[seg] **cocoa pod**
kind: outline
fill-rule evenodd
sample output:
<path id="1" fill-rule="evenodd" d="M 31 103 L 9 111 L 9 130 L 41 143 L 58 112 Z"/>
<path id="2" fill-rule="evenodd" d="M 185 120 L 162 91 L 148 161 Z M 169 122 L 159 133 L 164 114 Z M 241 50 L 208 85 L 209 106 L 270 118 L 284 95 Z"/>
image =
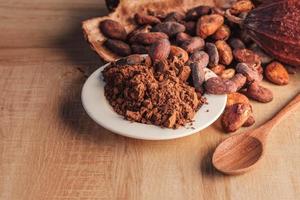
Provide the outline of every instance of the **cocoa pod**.
<path id="1" fill-rule="evenodd" d="M 172 22 L 166 22 L 160 23 L 153 27 L 152 31 L 155 32 L 162 32 L 166 34 L 170 37 L 176 35 L 177 33 L 184 32 L 185 30 L 185 26 L 177 22 L 176 22 L 170 21 Z"/>
<path id="2" fill-rule="evenodd" d="M 239 104 L 235 104 L 226 108 L 223 114 L 221 119 L 221 123 L 223 128 L 226 132 L 234 132 L 240 128 L 247 120 L 250 116 L 252 112 L 252 108 L 251 108 L 250 104 L 243 104 L 237 103 Z"/>
<path id="3" fill-rule="evenodd" d="M 196 32 L 197 35 L 204 39 L 209 36 L 214 34 L 223 24 L 224 22 L 224 18 L 222 15 L 216 14 L 213 14 L 209 15 L 205 15 L 200 18 L 197 23 Z"/>
<path id="4" fill-rule="evenodd" d="M 277 62 L 273 62 L 269 64 L 268 64 L 265 70 L 265 75 L 268 80 L 273 83 L 279 85 L 287 85 L 289 82 L 289 75 L 287 71 L 281 63 Z"/>
<path id="5" fill-rule="evenodd" d="M 180 46 L 189 53 L 192 53 L 198 50 L 204 49 L 203 48 L 205 44 L 205 42 L 202 38 L 198 37 L 193 37 L 193 38 L 185 42 Z"/>
<path id="6" fill-rule="evenodd" d="M 103 34 L 107 37 L 113 39 L 122 40 L 126 40 L 127 36 L 127 33 L 124 27 L 118 22 L 113 20 L 107 19 L 100 22 L 100 29 Z"/>
<path id="7" fill-rule="evenodd" d="M 232 61 L 233 60 L 233 56 L 232 51 L 230 47 L 226 42 L 222 40 L 218 40 L 215 44 L 217 48 L 219 53 L 220 63 L 225 65 L 229 65 Z"/>
<path id="8" fill-rule="evenodd" d="M 160 19 L 157 18 L 157 17 L 149 15 L 138 13 L 136 13 L 134 17 L 137 24 L 142 25 L 154 25 L 160 23 L 161 23 Z"/>
<path id="9" fill-rule="evenodd" d="M 177 34 L 176 37 L 176 42 L 178 45 L 182 45 L 181 44 L 192 39 L 192 36 L 188 35 L 187 33 L 181 32 Z"/>
<path id="10" fill-rule="evenodd" d="M 154 63 L 159 61 L 167 59 L 170 53 L 171 44 L 170 43 L 168 39 L 162 39 L 157 41 L 150 46 L 149 55 Z"/>
<path id="11" fill-rule="evenodd" d="M 198 92 L 202 92 L 203 90 L 203 84 L 205 80 L 205 74 L 204 69 L 199 62 L 194 62 L 190 64 L 190 66 L 192 73 L 193 84 L 195 88 L 196 91 Z"/>
<path id="12" fill-rule="evenodd" d="M 262 79 L 262 77 L 256 69 L 248 64 L 244 63 L 239 63 L 236 67 L 236 72 L 239 73 L 243 74 L 247 79 L 248 82 L 252 82 L 255 81 L 260 82 Z"/>
<path id="13" fill-rule="evenodd" d="M 264 87 L 259 85 L 257 82 L 252 82 L 254 83 L 251 83 L 246 92 L 244 92 L 245 95 L 250 98 L 259 102 L 265 103 L 269 102 L 273 100 L 273 92 L 268 89 Z"/>
<path id="14" fill-rule="evenodd" d="M 215 44 L 211 43 L 206 43 L 206 50 L 209 56 L 209 66 L 214 66 L 218 64 L 219 62 L 219 53 L 217 48 Z"/>
<path id="15" fill-rule="evenodd" d="M 147 46 L 136 44 L 132 44 L 131 47 L 133 53 L 140 54 L 148 54 L 149 50 L 149 46 Z"/>
<path id="16" fill-rule="evenodd" d="M 205 15 L 210 14 L 211 10 L 212 9 L 208 6 L 197 6 L 199 7 L 195 7 L 187 11 L 186 18 L 184 19 L 189 20 L 198 20 L 201 16 Z"/>
<path id="17" fill-rule="evenodd" d="M 255 122 L 255 118 L 252 116 L 250 116 L 242 126 L 244 127 L 248 127 L 252 126 Z"/>
<path id="18" fill-rule="evenodd" d="M 146 45 L 152 44 L 159 40 L 164 39 L 168 39 L 168 37 L 165 33 L 159 32 L 150 32 L 148 33 L 139 33 L 134 36 L 133 37 L 132 41 L 130 42 L 134 42 Z"/>
<path id="19" fill-rule="evenodd" d="M 231 33 L 231 31 L 229 27 L 227 25 L 223 24 L 212 36 L 215 40 L 226 40 L 230 37 Z"/>
<path id="20" fill-rule="evenodd" d="M 264 50 L 269 53 L 275 58 L 285 63 L 296 66 L 296 67 L 300 65 L 300 33 L 299 35 L 300 29 L 299 23 L 300 17 L 300 1 L 294 0 L 282 0 L 277 2 L 269 1 L 264 3 L 256 9 L 250 11 L 243 23 L 243 27 L 247 32 L 252 39 Z"/>
<path id="21" fill-rule="evenodd" d="M 188 61 L 189 57 L 188 53 L 183 49 L 179 47 L 175 46 L 172 45 L 171 48 L 170 53 L 170 57 L 172 58 L 176 56 L 178 59 L 182 61 L 182 63 L 186 63 Z"/>
<path id="22" fill-rule="evenodd" d="M 131 54 L 131 50 L 130 46 L 126 43 L 120 40 L 117 40 L 107 39 L 104 43 L 105 46 L 110 50 L 120 56 L 127 56 Z"/>
<path id="23" fill-rule="evenodd" d="M 192 54 L 191 55 L 188 61 L 189 64 L 192 63 L 196 62 L 203 68 L 207 67 L 209 60 L 209 56 L 206 52 L 202 51 L 197 51 Z"/>

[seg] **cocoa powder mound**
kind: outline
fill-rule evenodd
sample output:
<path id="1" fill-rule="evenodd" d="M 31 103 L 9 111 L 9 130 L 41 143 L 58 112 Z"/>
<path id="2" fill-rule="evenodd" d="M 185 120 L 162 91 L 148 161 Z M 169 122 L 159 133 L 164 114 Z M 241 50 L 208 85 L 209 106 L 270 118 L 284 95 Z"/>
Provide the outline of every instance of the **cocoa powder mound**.
<path id="1" fill-rule="evenodd" d="M 142 64 L 132 65 L 120 65 L 113 63 L 103 71 L 103 76 L 106 83 L 105 90 L 105 95 L 110 104 L 117 113 L 124 116 L 128 120 L 148 124 L 152 124 L 163 127 L 172 128 L 177 128 L 191 122 L 196 112 L 203 103 L 201 95 L 197 94 L 194 88 L 190 86 L 179 78 L 178 72 L 180 65 L 178 62 L 175 66 L 174 62 L 167 61 L 158 64 L 155 67 Z M 161 65 L 165 66 L 164 70 L 161 69 Z"/>

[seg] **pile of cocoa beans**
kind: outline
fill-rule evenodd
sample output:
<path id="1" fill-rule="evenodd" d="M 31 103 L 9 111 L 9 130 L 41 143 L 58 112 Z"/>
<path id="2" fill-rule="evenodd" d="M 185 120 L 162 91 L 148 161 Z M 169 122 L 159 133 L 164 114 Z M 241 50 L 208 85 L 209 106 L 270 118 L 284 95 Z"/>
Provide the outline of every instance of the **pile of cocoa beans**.
<path id="1" fill-rule="evenodd" d="M 119 22 L 107 19 L 100 23 L 100 31 L 108 38 L 103 44 L 114 53 L 120 56 L 128 56 L 134 54 L 149 54 L 152 60 L 153 64 L 160 62 L 171 57 L 178 57 L 188 68 L 187 83 L 190 79 L 190 83 L 199 93 L 220 94 L 228 94 L 228 100 L 227 105 L 221 120 L 223 128 L 227 132 L 233 132 L 244 126 L 250 126 L 255 123 L 252 108 L 248 98 L 259 102 L 266 103 L 272 101 L 273 97 L 273 93 L 269 89 L 262 86 L 261 82 L 264 77 L 272 83 L 279 85 L 286 85 L 289 81 L 289 73 L 294 73 L 292 69 L 276 61 L 259 48 L 243 31 L 239 25 L 234 23 L 225 17 L 223 11 L 219 9 L 206 6 L 199 6 L 189 10 L 185 13 L 177 12 L 165 13 L 158 13 L 150 12 L 146 14 L 136 13 L 134 16 L 134 20 L 137 25 L 136 29 L 128 34 L 125 29 Z M 248 12 L 256 6 L 249 0 L 241 0 L 234 3 L 230 9 L 231 14 L 244 19 Z M 207 80 L 204 79 L 204 68 L 209 67 L 218 77 L 211 78 Z"/>

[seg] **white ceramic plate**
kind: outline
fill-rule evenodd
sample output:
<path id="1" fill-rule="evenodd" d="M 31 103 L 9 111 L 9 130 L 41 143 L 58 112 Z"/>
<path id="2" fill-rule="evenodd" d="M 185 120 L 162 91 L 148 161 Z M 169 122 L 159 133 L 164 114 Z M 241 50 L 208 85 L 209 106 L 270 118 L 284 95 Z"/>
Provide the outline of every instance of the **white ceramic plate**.
<path id="1" fill-rule="evenodd" d="M 207 99 L 208 104 L 203 105 L 195 115 L 193 125 L 174 129 L 162 128 L 157 126 L 131 122 L 126 120 L 115 112 L 109 104 L 104 95 L 104 89 L 105 83 L 102 74 L 103 69 L 109 65 L 108 63 L 97 70 L 88 78 L 83 87 L 82 92 L 82 103 L 84 108 L 90 117 L 101 126 L 115 133 L 128 137 L 147 140 L 165 140 L 178 138 L 190 135 L 204 129 L 217 120 L 225 108 L 227 97 L 226 95 L 204 95 Z M 211 72 L 207 71 L 206 73 L 212 76 Z"/>

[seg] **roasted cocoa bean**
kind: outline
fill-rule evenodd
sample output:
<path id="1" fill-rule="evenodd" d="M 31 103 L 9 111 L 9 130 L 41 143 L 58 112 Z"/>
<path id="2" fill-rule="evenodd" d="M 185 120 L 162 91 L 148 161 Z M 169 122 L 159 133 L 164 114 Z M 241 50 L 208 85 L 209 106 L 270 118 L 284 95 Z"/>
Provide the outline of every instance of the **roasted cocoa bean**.
<path id="1" fill-rule="evenodd" d="M 139 33 L 149 33 L 152 28 L 153 27 L 149 25 L 146 25 L 142 26 L 132 31 L 128 36 L 129 40 L 128 39 L 129 43 L 134 43 L 135 39 L 135 35 Z"/>
<path id="2" fill-rule="evenodd" d="M 178 12 L 172 12 L 168 14 L 167 14 L 164 20 L 164 22 L 174 21 L 175 22 L 181 22 L 185 17 L 186 16 L 182 13 Z"/>
<path id="3" fill-rule="evenodd" d="M 171 47 L 170 43 L 168 39 L 162 39 L 157 41 L 150 46 L 149 55 L 154 63 L 159 61 L 167 59 L 170 53 L 170 47 Z"/>
<path id="4" fill-rule="evenodd" d="M 203 66 L 198 62 L 194 62 L 190 64 L 190 65 L 192 72 L 193 85 L 194 85 L 196 91 L 199 92 L 203 91 L 203 84 L 205 80 L 205 74 Z"/>
<path id="5" fill-rule="evenodd" d="M 179 47 L 172 45 L 171 48 L 170 53 L 170 57 L 173 58 L 176 56 L 178 59 L 182 61 L 182 63 L 186 63 L 188 61 L 189 57 L 188 53 L 183 49 Z"/>
<path id="6" fill-rule="evenodd" d="M 213 14 L 209 15 L 205 15 L 200 18 L 197 23 L 196 32 L 197 35 L 204 39 L 209 36 L 214 34 L 223 24 L 224 22 L 224 18 L 222 15 L 216 14 Z"/>
<path id="7" fill-rule="evenodd" d="M 226 132 L 234 132 L 240 128 L 247 120 L 250 116 L 252 112 L 252 109 L 250 105 L 248 104 L 243 104 L 237 103 L 239 104 L 235 104 L 226 108 L 223 114 L 221 119 L 221 123 L 223 128 Z"/>
<path id="8" fill-rule="evenodd" d="M 119 65 L 136 65 L 145 63 L 145 57 L 137 54 L 132 54 L 132 55 L 122 58 L 116 61 L 116 64 Z"/>
<path id="9" fill-rule="evenodd" d="M 227 67 L 223 66 L 225 65 L 219 64 L 217 65 L 216 65 L 210 68 L 211 72 L 212 70 L 216 75 L 220 76 L 225 69 Z"/>
<path id="10" fill-rule="evenodd" d="M 215 44 L 211 43 L 206 43 L 206 52 L 208 53 L 209 57 L 209 66 L 213 66 L 218 65 L 219 61 L 219 53 L 217 48 Z"/>
<path id="11" fill-rule="evenodd" d="M 122 40 L 126 40 L 127 36 L 127 33 L 124 27 L 118 22 L 113 20 L 107 19 L 100 22 L 100 29 L 103 34 L 107 37 L 113 39 Z"/>
<path id="12" fill-rule="evenodd" d="M 250 102 L 248 98 L 246 96 L 242 94 L 237 92 L 234 92 L 227 95 L 227 100 L 226 107 L 228 107 L 238 103 L 245 104 L 250 104 Z"/>
<path id="13" fill-rule="evenodd" d="M 247 79 L 245 76 L 239 73 L 235 74 L 230 80 L 231 81 L 235 84 L 236 88 L 236 91 L 238 91 L 245 86 Z"/>
<path id="14" fill-rule="evenodd" d="M 140 54 L 148 54 L 149 50 L 149 46 L 147 46 L 136 44 L 132 44 L 131 47 L 133 53 Z"/>
<path id="15" fill-rule="evenodd" d="M 161 23 L 160 19 L 157 18 L 157 17 L 145 14 L 137 13 L 136 13 L 134 17 L 137 24 L 142 25 L 154 25 L 160 23 Z"/>
<path id="16" fill-rule="evenodd" d="M 188 63 L 192 63 L 197 62 L 199 65 L 200 66 L 203 68 L 207 67 L 209 60 L 209 56 L 206 52 L 202 51 L 197 51 L 192 54 L 191 55 L 189 59 Z"/>
<path id="17" fill-rule="evenodd" d="M 260 82 L 262 79 L 262 75 L 251 65 L 244 63 L 239 63 L 236 67 L 236 72 L 239 73 L 243 74 L 247 79 L 247 82 L 251 82 L 255 81 Z"/>
<path id="18" fill-rule="evenodd" d="M 230 44 L 231 48 L 235 50 L 236 49 L 245 49 L 245 45 L 242 40 L 241 40 L 238 38 L 231 38 L 229 41 L 229 46 Z"/>
<path id="19" fill-rule="evenodd" d="M 229 65 L 232 61 L 233 60 L 233 56 L 232 51 L 230 47 L 226 42 L 222 40 L 218 40 L 215 44 L 217 48 L 219 53 L 220 63 L 225 65 Z"/>
<path id="20" fill-rule="evenodd" d="M 265 103 L 269 102 L 273 100 L 273 92 L 268 89 L 264 87 L 259 85 L 257 82 L 252 82 L 244 94 L 248 97 L 259 102 Z"/>
<path id="21" fill-rule="evenodd" d="M 202 38 L 198 37 L 193 37 L 193 38 L 185 42 L 180 46 L 189 53 L 192 53 L 198 50 L 204 49 L 203 48 L 205 44 L 205 42 Z"/>
<path id="22" fill-rule="evenodd" d="M 191 35 L 195 35 L 196 27 L 196 22 L 192 21 L 187 21 L 189 22 L 185 22 L 184 24 L 186 28 L 186 33 L 187 33 Z"/>
<path id="23" fill-rule="evenodd" d="M 181 32 L 180 34 L 179 32 L 176 36 L 176 42 L 179 46 L 180 45 L 183 43 L 192 39 L 192 36 L 188 35 L 187 33 Z"/>
<path id="24" fill-rule="evenodd" d="M 186 20 L 198 20 L 201 16 L 205 15 L 210 14 L 211 10 L 212 9 L 208 6 L 197 6 L 199 7 L 195 7 L 189 10 L 188 11 L 186 15 Z"/>
<path id="25" fill-rule="evenodd" d="M 177 34 L 177 33 L 184 32 L 185 30 L 185 26 L 177 22 L 169 21 L 171 22 L 166 22 L 160 23 L 153 27 L 152 31 L 157 32 L 162 32 L 166 34 L 170 37 L 171 37 Z"/>
<path id="26" fill-rule="evenodd" d="M 114 53 L 120 56 L 127 56 L 131 54 L 131 50 L 130 46 L 126 43 L 120 40 L 117 40 L 107 39 L 104 43 L 105 46 Z"/>
<path id="27" fill-rule="evenodd" d="M 151 32 L 147 33 L 139 33 L 134 36 L 133 37 L 131 42 L 134 43 L 138 43 L 146 45 L 152 44 L 158 41 L 159 40 L 164 39 L 168 39 L 168 37 L 165 33 L 159 32 Z"/>
<path id="28" fill-rule="evenodd" d="M 237 14 L 245 12 L 248 12 L 254 8 L 254 6 L 252 2 L 250 1 L 252 0 L 241 0 L 234 2 L 231 7 L 230 10 L 231 13 L 236 15 Z"/>
<path id="29" fill-rule="evenodd" d="M 250 116 L 242 126 L 244 127 L 248 127 L 252 126 L 255 122 L 255 118 L 252 116 Z"/>
<path id="30" fill-rule="evenodd" d="M 178 73 L 178 78 L 179 78 L 183 81 L 187 81 L 191 73 L 191 69 L 190 66 L 185 66 L 187 65 L 183 66 L 180 70 L 179 75 Z"/>
<path id="31" fill-rule="evenodd" d="M 267 65 L 265 71 L 265 75 L 268 80 L 273 83 L 279 85 L 287 85 L 289 82 L 289 75 L 287 71 L 284 66 L 280 63 L 275 61 Z"/>
<path id="32" fill-rule="evenodd" d="M 213 35 L 212 37 L 216 40 L 226 40 L 230 37 L 231 33 L 231 31 L 229 27 L 227 25 L 223 24 Z"/>
<path id="33" fill-rule="evenodd" d="M 233 52 L 234 58 L 239 62 L 253 64 L 259 64 L 261 63 L 261 59 L 259 55 L 256 54 L 256 53 L 249 49 L 235 49 Z"/>
<path id="34" fill-rule="evenodd" d="M 235 69 L 231 68 L 227 68 L 229 69 L 225 69 L 220 76 L 222 79 L 232 79 L 230 78 L 234 77 L 235 73 Z"/>

